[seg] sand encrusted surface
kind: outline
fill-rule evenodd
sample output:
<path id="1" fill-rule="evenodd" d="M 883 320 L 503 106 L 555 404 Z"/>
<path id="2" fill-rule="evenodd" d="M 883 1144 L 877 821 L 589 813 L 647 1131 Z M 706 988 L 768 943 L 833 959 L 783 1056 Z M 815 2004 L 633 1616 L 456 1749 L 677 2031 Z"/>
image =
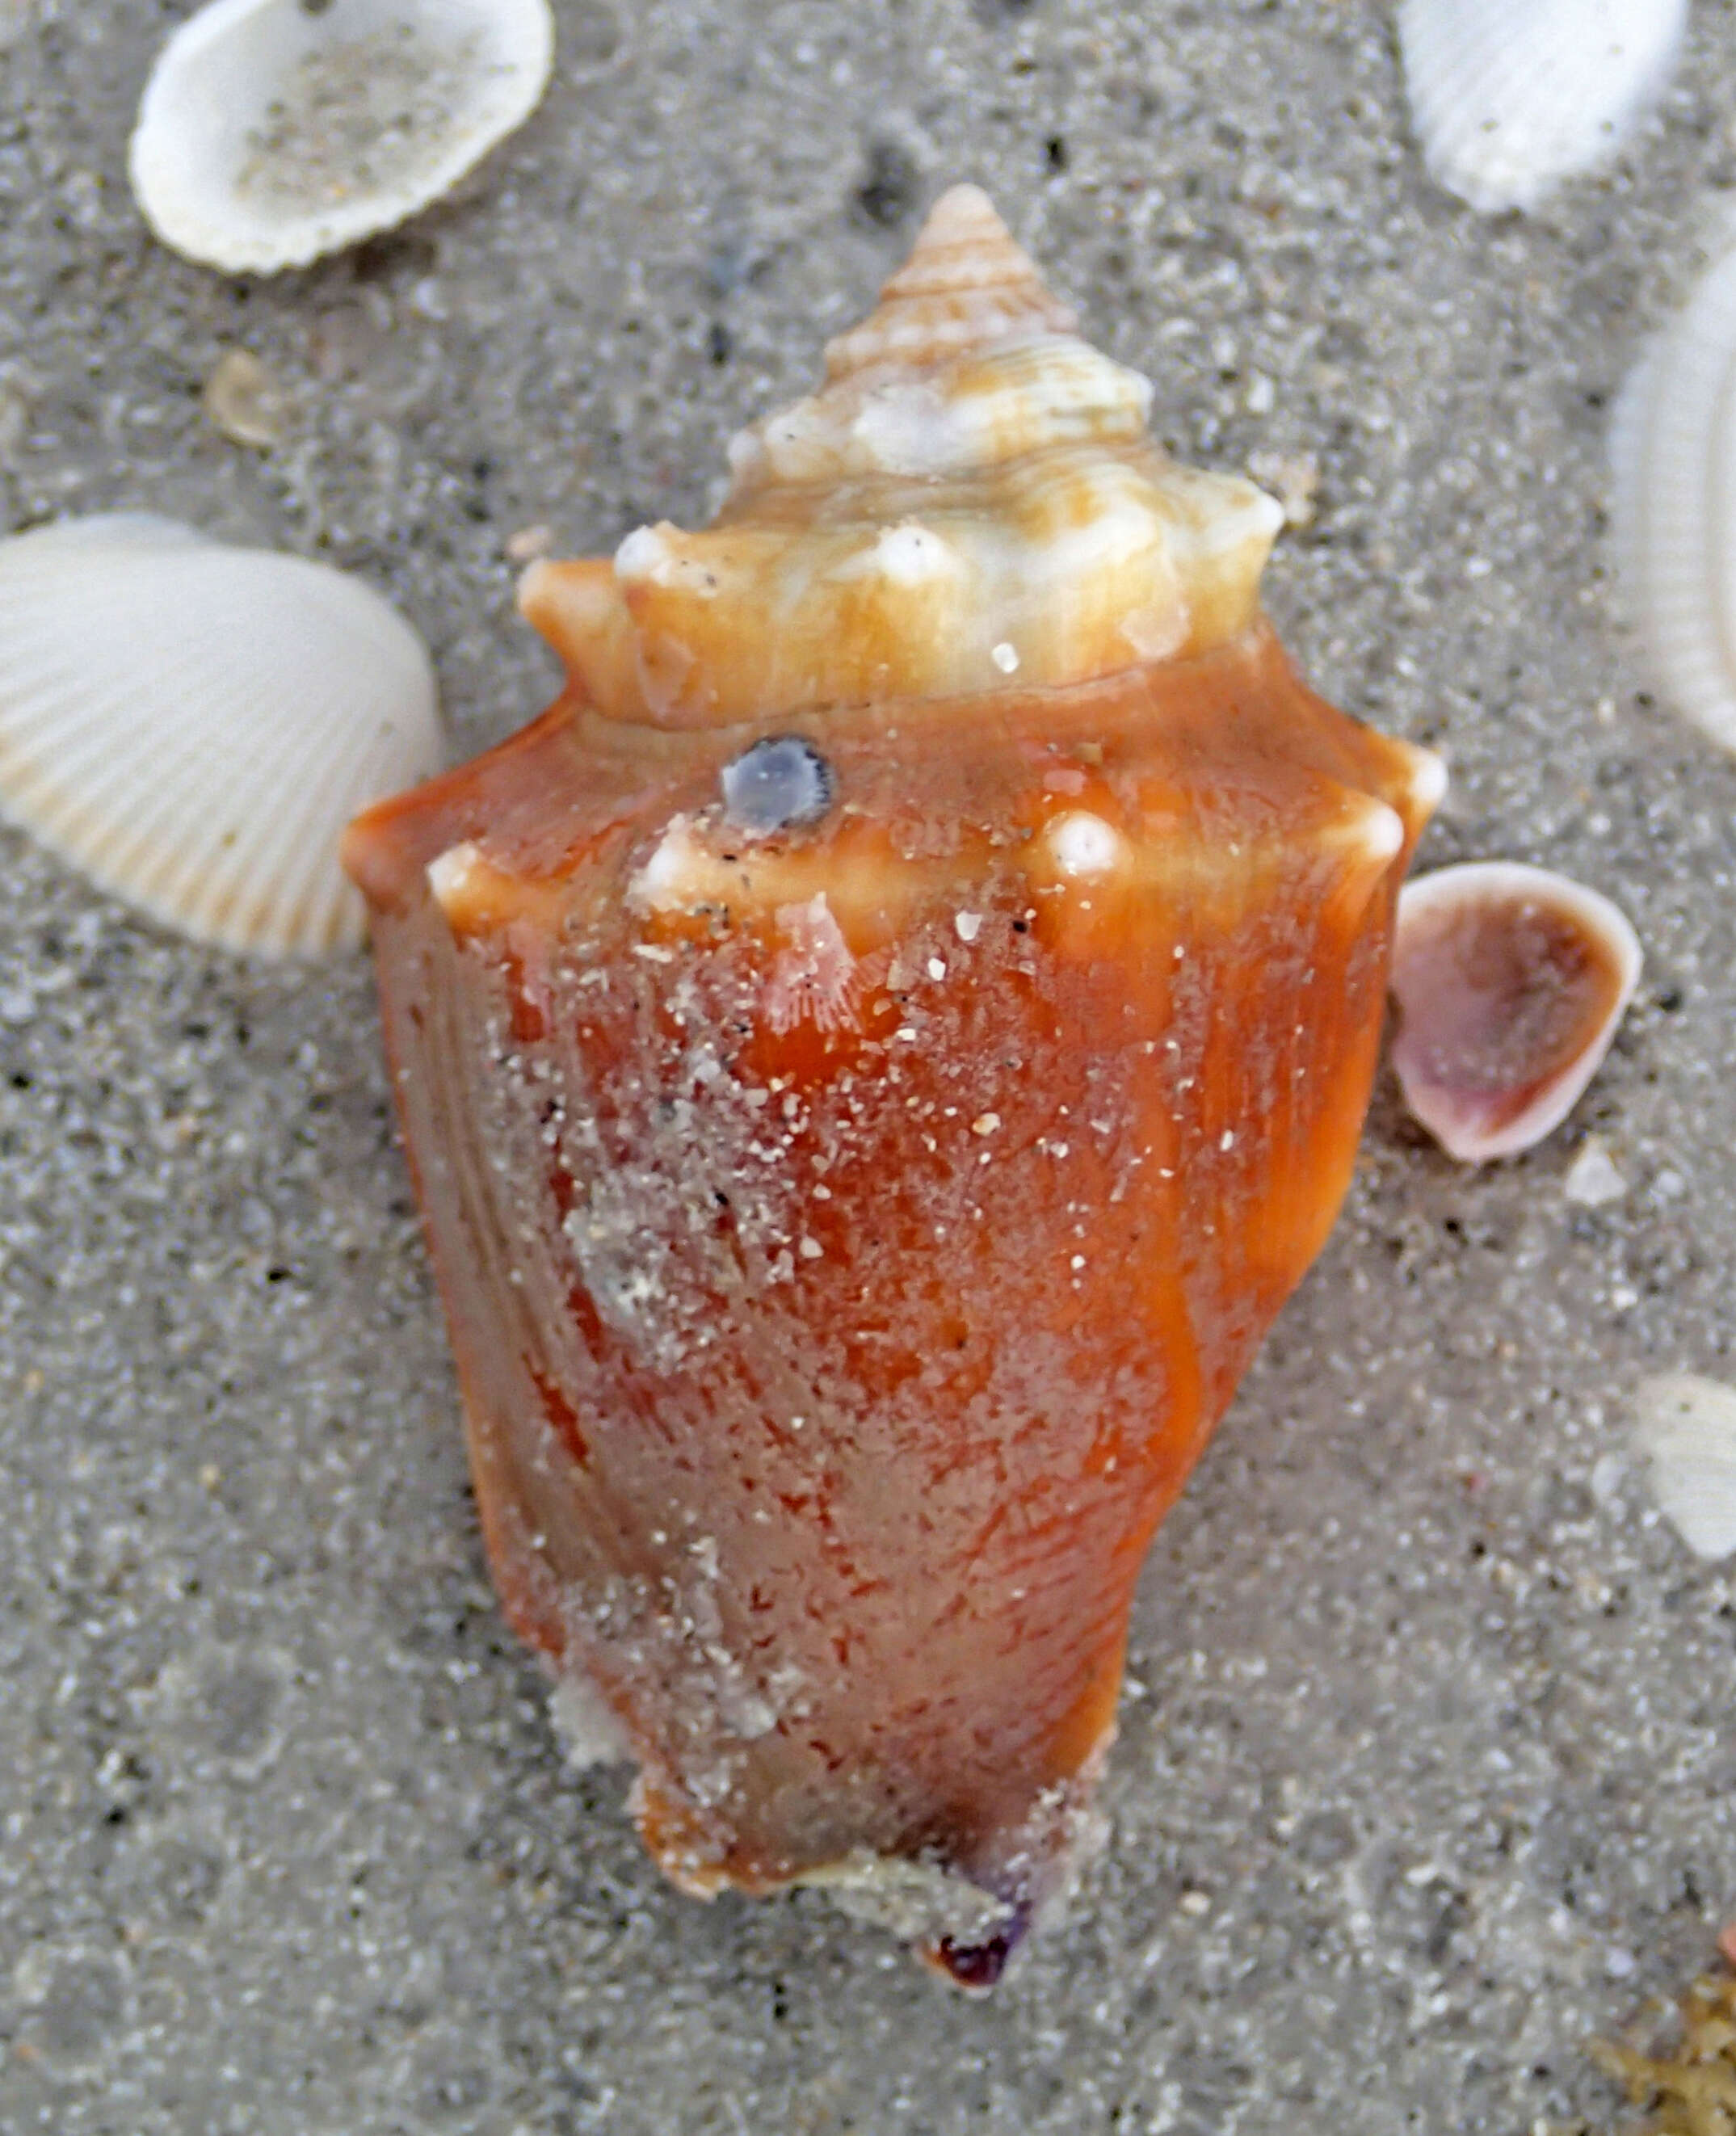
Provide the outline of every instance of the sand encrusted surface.
<path id="1" fill-rule="evenodd" d="M 1736 165 L 1736 8 L 1700 6 L 1677 85 L 1619 163 L 1530 218 L 1479 219 L 1430 185 L 1407 138 L 1390 11 L 1380 0 L 644 2 L 613 22 L 595 0 L 556 0 L 563 47 L 546 104 L 451 201 L 365 250 L 269 283 L 221 278 L 150 241 L 125 191 L 124 143 L 151 53 L 186 7 L 127 0 L 0 0 L 0 526 L 133 505 L 335 561 L 390 595 L 430 639 L 461 750 L 507 733 L 550 695 L 553 663 L 511 607 L 518 555 L 605 551 L 638 522 L 706 511 L 731 430 L 812 383 L 822 339 L 861 314 L 941 183 L 980 180 L 1103 347 L 1156 379 L 1159 432 L 1188 459 L 1313 494 L 1270 570 L 1269 604 L 1314 682 L 1349 709 L 1449 754 L 1455 784 L 1421 863 L 1499 855 L 1564 868 L 1621 902 L 1645 942 L 1648 970 L 1616 1050 L 1571 1122 L 1530 1158 L 1472 1175 L 1423 1143 L 1383 1081 L 1345 1220 L 1268 1345 L 1152 1557 L 1104 1801 L 1115 1834 L 1075 1907 L 987 2002 L 967 2003 L 815 1896 L 698 1905 L 662 1884 L 632 1835 L 620 1774 L 564 1766 L 540 1675 L 494 1610 L 466 1485 L 451 1368 L 389 1111 L 366 962 L 267 969 L 185 946 L 128 917 L 16 834 L 0 842 L 0 2130 L 73 2136 L 363 2136 L 390 2130 L 624 2136 L 1256 2136 L 1516 2131 L 1616 2107 L 1581 2044 L 1702 1969 L 1736 1896 L 1736 1586 L 1651 1513 L 1630 1438 L 1634 1385 L 1666 1368 L 1727 1376 L 1736 1160 L 1735 767 L 1653 700 L 1612 586 L 1604 445 L 1610 401 L 1639 347 L 1722 245 Z M 201 407 L 210 373 L 236 347 L 271 374 L 274 444 L 227 438 Z M 1562 1188 L 1593 1130 L 1627 1191 L 1589 1206 Z"/>

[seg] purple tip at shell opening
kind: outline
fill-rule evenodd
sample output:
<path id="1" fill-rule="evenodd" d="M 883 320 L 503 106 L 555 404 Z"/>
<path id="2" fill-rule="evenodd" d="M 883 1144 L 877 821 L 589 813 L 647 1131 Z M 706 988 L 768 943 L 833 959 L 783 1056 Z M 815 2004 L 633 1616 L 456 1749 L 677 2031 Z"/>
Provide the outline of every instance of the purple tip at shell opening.
<path id="1" fill-rule="evenodd" d="M 949 1937 L 942 1938 L 925 1953 L 933 1964 L 960 1988 L 972 1993 L 983 1993 L 997 1985 L 1010 1959 L 1030 1927 L 1030 1909 L 1021 1905 L 1003 1925 L 980 1942 L 967 1943 Z"/>

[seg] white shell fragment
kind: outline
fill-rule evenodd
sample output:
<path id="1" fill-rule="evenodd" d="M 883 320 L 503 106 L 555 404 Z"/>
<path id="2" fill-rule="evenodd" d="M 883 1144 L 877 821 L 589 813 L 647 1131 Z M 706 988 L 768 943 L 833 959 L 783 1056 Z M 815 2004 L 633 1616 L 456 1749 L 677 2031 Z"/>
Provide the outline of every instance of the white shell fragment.
<path id="1" fill-rule="evenodd" d="M 206 381 L 201 397 L 202 410 L 215 428 L 232 441 L 267 451 L 282 443 L 288 430 L 288 400 L 279 383 L 258 358 L 245 349 L 230 348 L 219 359 Z"/>
<path id="2" fill-rule="evenodd" d="M 298 557 L 224 546 L 174 522 L 143 515 L 109 515 L 49 527 L 0 543 L 0 813 L 43 840 L 111 891 L 182 933 L 236 950 L 290 955 L 352 947 L 364 939 L 363 903 L 337 865 L 340 834 L 361 807 L 431 774 L 443 761 L 433 668 L 419 638 L 383 600 L 356 580 Z"/>
<path id="3" fill-rule="evenodd" d="M 441 196 L 530 114 L 543 93 L 552 65 L 554 31 L 547 0 L 211 0 L 168 40 L 147 84 L 129 150 L 129 176 L 139 207 L 158 238 L 186 257 L 230 271 L 269 273 L 298 265 L 397 225 Z"/>
<path id="4" fill-rule="evenodd" d="M 1399 32 L 1413 120 L 1430 173 L 1440 185 L 1483 213 L 1532 208 L 1560 181 L 1593 168 L 1612 155 L 1666 83 L 1680 50 L 1687 17 L 1687 0 L 1401 0 Z"/>
<path id="5" fill-rule="evenodd" d="M 1595 1135 L 1588 1137 L 1562 1180 L 1563 1199 L 1577 1206 L 1600 1208 L 1623 1200 L 1628 1190 L 1627 1182 L 1605 1144 Z"/>
<path id="6" fill-rule="evenodd" d="M 1675 707 L 1727 750 L 1736 750 L 1736 504 L 1729 477 L 1736 449 L 1732 389 L 1736 386 L 1736 251 L 1706 274 L 1683 312 L 1653 344 L 1622 390 L 1612 430 L 1612 510 L 1617 561 L 1625 595 L 1661 687 Z"/>
<path id="7" fill-rule="evenodd" d="M 1736 1389 L 1697 1375 L 1677 1371 L 1646 1379 L 1637 1391 L 1637 1443 L 1648 1460 L 1651 1496 L 1691 1550 L 1704 1559 L 1717 1559 L 1736 1552 Z"/>
<path id="8" fill-rule="evenodd" d="M 1511 862 L 1486 862 L 1445 868 L 1406 885 L 1399 899 L 1391 984 L 1399 1016 L 1390 1054 L 1408 1107 L 1453 1157 L 1470 1164 L 1520 1153 L 1540 1141 L 1565 1118 L 1603 1060 L 1642 968 L 1641 947 L 1627 920 L 1607 898 L 1552 871 Z"/>

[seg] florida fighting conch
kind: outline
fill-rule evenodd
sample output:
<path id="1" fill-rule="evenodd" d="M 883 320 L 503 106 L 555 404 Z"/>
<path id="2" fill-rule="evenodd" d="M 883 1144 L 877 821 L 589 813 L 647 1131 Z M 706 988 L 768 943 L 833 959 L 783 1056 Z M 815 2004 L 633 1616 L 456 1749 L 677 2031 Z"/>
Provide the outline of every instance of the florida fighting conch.
<path id="1" fill-rule="evenodd" d="M 710 529 L 642 528 L 609 560 L 533 566 L 521 604 L 570 670 L 558 702 L 502 747 L 359 818 L 345 856 L 371 906 L 395 1084 L 459 1366 L 481 1517 L 507 1611 L 563 1682 L 600 1697 L 634 1761 L 638 1829 L 667 1874 L 694 1894 L 817 1884 L 896 1927 L 963 1985 L 987 1985 L 1093 1834 L 1091 1798 L 1113 1736 L 1130 1600 L 1146 1549 L 1268 1325 L 1323 1242 L 1346 1186 L 1375 1067 L 1397 886 L 1445 776 L 1435 758 L 1346 718 L 1300 682 L 1258 609 L 1258 578 L 1282 514 L 1249 483 L 1180 468 L 1147 435 L 1148 382 L 1087 347 L 978 190 L 948 192 L 870 319 L 829 344 L 824 386 L 735 440 L 730 496 Z"/>

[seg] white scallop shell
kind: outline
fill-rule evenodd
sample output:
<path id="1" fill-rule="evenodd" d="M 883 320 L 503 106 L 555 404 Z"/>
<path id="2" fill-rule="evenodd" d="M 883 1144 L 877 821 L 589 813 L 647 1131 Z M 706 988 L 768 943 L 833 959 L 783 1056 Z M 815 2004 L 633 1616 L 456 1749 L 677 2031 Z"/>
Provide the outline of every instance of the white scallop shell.
<path id="1" fill-rule="evenodd" d="M 286 555 L 226 546 L 166 518 L 120 513 L 58 524 L 0 543 L 0 812 L 80 867 L 101 886 L 182 933 L 234 949 L 293 955 L 355 945 L 364 937 L 363 904 L 338 867 L 338 839 L 359 808 L 438 769 L 444 760 L 432 668 L 421 640 L 377 594 L 335 570 Z"/>
<path id="2" fill-rule="evenodd" d="M 1703 1558 L 1718 1559 L 1736 1552 L 1736 1389 L 1690 1372 L 1672 1372 L 1647 1379 L 1637 1391 L 1637 1443 L 1648 1460 L 1652 1497 L 1690 1548 Z"/>
<path id="3" fill-rule="evenodd" d="M 187 257 L 231 271 L 273 272 L 297 265 L 395 226 L 439 197 L 529 114 L 551 71 L 554 30 L 547 0 L 212 0 L 170 38 L 148 79 L 129 149 L 129 176 L 139 207 L 159 239 Z"/>
<path id="4" fill-rule="evenodd" d="M 1532 207 L 1558 182 L 1595 167 L 1612 154 L 1666 83 L 1680 46 L 1687 16 L 1687 0 L 1403 0 L 1399 16 L 1401 47 L 1414 123 L 1430 172 L 1441 185 L 1483 213 Z"/>
<path id="5" fill-rule="evenodd" d="M 1706 274 L 1680 315 L 1653 344 L 1622 388 L 1612 427 L 1612 516 L 1618 567 L 1626 598 L 1662 691 L 1679 709 L 1725 749 L 1736 749 L 1736 251 Z"/>

